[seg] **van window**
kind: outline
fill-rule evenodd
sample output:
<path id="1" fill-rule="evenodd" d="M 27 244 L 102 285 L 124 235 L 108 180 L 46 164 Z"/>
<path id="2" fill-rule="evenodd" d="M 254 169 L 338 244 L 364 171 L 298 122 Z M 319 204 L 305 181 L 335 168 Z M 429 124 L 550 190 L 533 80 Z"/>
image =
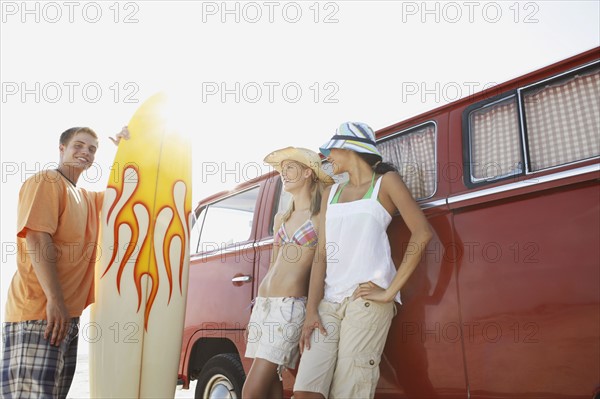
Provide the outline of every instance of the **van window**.
<path id="1" fill-rule="evenodd" d="M 259 191 L 259 186 L 237 194 L 215 203 L 209 205 L 203 209 L 199 217 L 199 223 L 202 223 L 200 235 L 199 252 L 205 252 L 227 247 L 237 243 L 249 241 L 251 235 L 255 209 Z"/>
<path id="2" fill-rule="evenodd" d="M 559 78 L 530 89 L 524 90 L 522 94 L 525 112 L 526 130 L 528 139 L 531 170 L 535 171 L 597 156 L 600 152 L 600 69 L 596 68 L 586 73 L 577 73 L 566 78 Z"/>
<path id="3" fill-rule="evenodd" d="M 399 172 L 408 188 L 416 200 L 428 198 L 434 195 L 436 188 L 436 158 L 435 147 L 436 125 L 433 123 L 427 123 L 383 140 L 377 143 L 377 147 L 382 154 L 384 161 L 393 163 L 397 167 Z"/>
<path id="4" fill-rule="evenodd" d="M 521 173 L 523 166 L 517 102 L 514 95 L 506 99 L 490 104 L 470 113 L 469 119 L 470 129 L 470 165 L 471 181 L 476 182 L 496 179 Z"/>
<path id="5" fill-rule="evenodd" d="M 537 171 L 599 156 L 600 150 L 600 67 L 596 63 L 565 74 L 524 87 L 499 100 L 488 100 L 468 107 L 463 120 L 464 138 L 467 142 L 465 156 L 465 160 L 469 165 L 470 175 L 464 177 L 467 184 L 483 183 L 514 175 Z M 527 154 L 527 162 L 522 161 Z M 520 114 L 524 120 L 519 120 Z"/>

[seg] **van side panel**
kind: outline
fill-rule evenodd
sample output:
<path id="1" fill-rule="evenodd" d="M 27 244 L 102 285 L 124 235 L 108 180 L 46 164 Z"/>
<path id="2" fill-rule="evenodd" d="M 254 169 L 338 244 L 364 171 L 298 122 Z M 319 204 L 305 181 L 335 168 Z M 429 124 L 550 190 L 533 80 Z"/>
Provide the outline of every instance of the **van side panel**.
<path id="1" fill-rule="evenodd" d="M 242 284 L 231 282 L 235 276 L 253 275 L 254 249 L 250 243 L 246 248 L 234 252 L 222 251 L 215 255 L 203 257 L 194 260 L 190 267 L 194 270 L 190 274 L 190 284 L 193 284 L 195 293 L 188 302 L 187 323 L 201 329 L 244 329 L 249 319 L 250 311 L 250 303 L 252 299 L 252 284 L 246 283 Z M 225 299 L 218 291 L 227 291 Z"/>
<path id="2" fill-rule="evenodd" d="M 381 376 L 378 388 L 383 393 L 396 393 L 395 397 L 422 398 L 450 397 L 455 398 L 467 398 L 466 380 L 464 366 L 456 276 L 454 265 L 455 252 L 452 243 L 452 230 L 449 212 L 438 209 L 425 210 L 435 235 L 428 245 L 420 263 L 402 292 L 403 305 L 398 306 L 398 313 L 393 322 L 389 335 L 381 364 Z M 393 257 L 398 266 L 405 251 L 415 250 L 406 245 L 411 233 L 400 218 L 395 218 L 388 232 L 391 242 L 404 245 L 393 245 Z"/>
<path id="3" fill-rule="evenodd" d="M 468 188 L 464 181 L 453 182 L 448 204 L 452 212 L 456 241 L 462 253 L 457 263 L 457 268 L 467 375 L 471 398 L 522 398 L 526 397 L 569 398 L 590 398 L 600 385 L 600 266 L 600 195 L 598 157 L 577 162 Z M 452 109 L 450 116 L 452 133 L 449 147 L 451 156 L 456 164 L 467 158 L 463 153 L 462 120 L 463 112 L 469 104 Z M 545 75 L 537 74 L 535 81 L 562 72 L 559 68 L 552 70 L 548 68 Z M 515 86 L 520 87 L 533 82 L 532 78 Z"/>
<path id="4" fill-rule="evenodd" d="M 398 313 L 393 321 L 380 366 L 381 376 L 376 397 L 406 398 L 467 398 L 467 388 L 461 337 L 460 317 L 455 266 L 455 253 L 451 217 L 445 199 L 448 194 L 452 176 L 460 176 L 455 165 L 448 167 L 448 117 L 446 113 L 420 121 L 415 121 L 415 125 L 434 121 L 436 126 L 436 170 L 426 171 L 429 176 L 436 175 L 436 189 L 432 198 L 421 200 L 420 204 L 434 232 L 434 236 L 423 253 L 421 261 L 401 292 L 403 305 L 397 305 Z M 405 252 L 417 250 L 409 244 L 410 232 L 400 216 L 395 216 L 388 229 L 394 264 L 399 267 Z"/>
<path id="5" fill-rule="evenodd" d="M 550 397 L 589 397 L 597 385 L 600 373 L 599 342 L 600 331 L 599 268 L 597 263 L 600 238 L 600 197 L 597 182 L 591 182 L 561 187 L 536 194 L 508 196 L 504 199 L 476 206 L 455 208 L 454 224 L 457 235 L 463 243 L 464 251 L 458 270 L 465 339 L 465 352 L 472 398 L 499 397 L 523 397 L 534 394 Z"/>

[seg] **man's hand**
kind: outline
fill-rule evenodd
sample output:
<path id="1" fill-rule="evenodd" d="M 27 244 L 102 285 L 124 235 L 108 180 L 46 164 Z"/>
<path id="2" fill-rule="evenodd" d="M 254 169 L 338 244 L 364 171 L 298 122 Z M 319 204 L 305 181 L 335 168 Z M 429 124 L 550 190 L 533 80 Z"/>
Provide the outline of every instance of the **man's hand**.
<path id="1" fill-rule="evenodd" d="M 48 300 L 46 308 L 47 319 L 48 323 L 44 333 L 44 338 L 51 341 L 49 344 L 59 346 L 65 338 L 69 329 L 71 321 L 67 310 L 64 301 L 57 300 L 59 301 Z"/>
<path id="2" fill-rule="evenodd" d="M 65 304 L 62 289 L 58 277 L 56 266 L 56 260 L 58 256 L 55 245 L 52 238 L 49 233 L 32 230 L 27 230 L 26 239 L 27 247 L 35 274 L 47 298 L 46 312 L 46 316 L 48 323 L 44 333 L 44 338 L 50 340 L 50 344 L 59 346 L 64 339 L 68 330 L 70 321 L 68 312 Z"/>
<path id="3" fill-rule="evenodd" d="M 130 134 L 127 126 L 124 126 L 120 132 L 114 137 L 116 138 L 110 137 L 109 137 L 112 142 L 116 145 L 118 146 L 118 145 L 122 138 L 127 140 L 130 138 Z"/>

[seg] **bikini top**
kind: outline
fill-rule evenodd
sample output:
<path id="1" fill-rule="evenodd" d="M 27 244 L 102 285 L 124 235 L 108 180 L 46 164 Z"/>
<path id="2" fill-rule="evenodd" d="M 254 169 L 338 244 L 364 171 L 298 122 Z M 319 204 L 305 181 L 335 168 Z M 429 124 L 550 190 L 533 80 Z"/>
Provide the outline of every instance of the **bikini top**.
<path id="1" fill-rule="evenodd" d="M 299 245 L 305 247 L 313 247 L 317 245 L 317 234 L 314 228 L 313 221 L 309 218 L 305 223 L 300 226 L 292 236 L 291 239 L 288 235 L 285 228 L 285 223 L 282 223 L 280 228 L 277 232 L 275 236 L 275 242 L 279 244 L 284 243 L 291 243 Z"/>

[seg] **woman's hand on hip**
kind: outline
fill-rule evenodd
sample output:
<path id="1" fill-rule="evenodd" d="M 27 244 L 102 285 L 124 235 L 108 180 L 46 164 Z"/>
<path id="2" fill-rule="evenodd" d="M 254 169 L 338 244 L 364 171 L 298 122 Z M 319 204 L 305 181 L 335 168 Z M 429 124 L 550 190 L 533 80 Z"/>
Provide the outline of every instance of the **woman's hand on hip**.
<path id="1" fill-rule="evenodd" d="M 361 298 L 365 300 L 369 300 L 377 302 L 384 302 L 382 303 L 392 302 L 394 298 L 394 295 L 390 296 L 390 294 L 386 290 L 370 281 L 369 282 L 361 283 L 356 289 L 353 294 L 352 299 Z"/>

